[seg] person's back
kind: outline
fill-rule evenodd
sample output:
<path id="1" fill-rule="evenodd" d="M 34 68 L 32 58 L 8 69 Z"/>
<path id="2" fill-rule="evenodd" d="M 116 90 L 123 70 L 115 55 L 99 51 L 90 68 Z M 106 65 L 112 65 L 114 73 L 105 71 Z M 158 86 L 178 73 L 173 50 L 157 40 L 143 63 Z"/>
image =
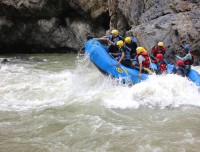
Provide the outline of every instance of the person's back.
<path id="1" fill-rule="evenodd" d="M 134 59 L 136 55 L 137 41 L 134 37 L 126 37 L 124 41 L 126 46 L 131 49 L 130 55 L 131 53 L 131 59 Z"/>
<path id="2" fill-rule="evenodd" d="M 156 74 L 161 74 L 166 71 L 167 63 L 167 61 L 166 61 L 161 53 L 160 53 L 156 55 L 155 60 L 152 61 L 157 65 L 157 69 Z"/>
<path id="3" fill-rule="evenodd" d="M 121 40 L 117 42 L 116 44 L 117 48 L 118 46 L 120 58 L 118 60 L 117 67 L 120 63 L 127 67 L 133 68 L 134 64 L 133 66 L 130 56 L 130 51 L 127 49 L 126 48 L 124 45 L 123 41 Z"/>
<path id="4" fill-rule="evenodd" d="M 175 56 L 177 60 L 182 60 L 184 63 L 185 67 L 187 71 L 188 74 L 191 68 L 192 63 L 193 65 L 194 59 L 194 58 L 190 52 L 190 47 L 187 43 L 184 47 L 184 52 L 187 54 L 183 57 L 179 57 L 181 56 L 175 55 Z"/>
<path id="5" fill-rule="evenodd" d="M 139 72 L 138 77 L 140 77 L 142 72 L 143 66 L 145 68 L 149 68 L 150 64 L 150 61 L 149 56 L 146 50 L 142 47 L 137 47 L 136 51 L 137 55 L 136 58 L 137 62 L 139 65 Z"/>

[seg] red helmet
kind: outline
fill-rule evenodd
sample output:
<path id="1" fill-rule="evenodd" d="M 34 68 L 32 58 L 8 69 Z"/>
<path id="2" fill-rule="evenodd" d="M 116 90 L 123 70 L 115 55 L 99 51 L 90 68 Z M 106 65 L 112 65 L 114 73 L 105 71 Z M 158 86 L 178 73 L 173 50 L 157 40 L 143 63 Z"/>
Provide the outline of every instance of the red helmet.
<path id="1" fill-rule="evenodd" d="M 156 56 L 157 59 L 159 59 L 159 61 L 163 60 L 163 55 L 160 53 L 159 52 Z"/>
<path id="2" fill-rule="evenodd" d="M 184 62 L 181 60 L 177 60 L 177 62 L 176 62 L 178 66 L 184 66 Z"/>

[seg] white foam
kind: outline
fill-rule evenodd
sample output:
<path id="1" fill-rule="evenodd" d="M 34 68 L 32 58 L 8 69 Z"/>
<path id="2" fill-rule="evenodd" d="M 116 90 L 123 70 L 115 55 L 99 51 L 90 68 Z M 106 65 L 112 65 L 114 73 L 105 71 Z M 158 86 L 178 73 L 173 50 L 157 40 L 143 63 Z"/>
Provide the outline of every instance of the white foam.
<path id="1" fill-rule="evenodd" d="M 66 70 L 55 72 L 44 68 L 40 69 L 36 68 L 32 65 L 23 64 L 17 65 L 4 65 L 0 71 L 0 97 L 1 95 L 0 104 L 0 110 L 26 110 L 36 108 L 36 109 L 45 107 L 65 105 L 76 102 L 80 104 L 87 104 L 91 102 L 98 101 L 107 108 L 118 108 L 122 109 L 131 108 L 137 108 L 141 106 L 156 107 L 164 108 L 168 106 L 173 106 L 175 107 L 183 105 L 189 105 L 200 106 L 200 94 L 198 91 L 198 87 L 186 78 L 175 75 L 164 75 L 160 76 L 154 75 L 150 76 L 149 79 L 141 83 L 135 85 L 130 88 L 126 86 L 120 85 L 110 78 L 100 73 L 97 69 L 86 57 L 77 61 L 73 68 L 66 68 Z M 42 64 L 48 64 L 48 62 Z M 200 69 L 198 66 L 197 69 Z"/>
<path id="2" fill-rule="evenodd" d="M 169 106 L 173 106 L 176 107 L 182 105 L 189 105 L 200 106 L 200 95 L 198 91 L 198 87 L 186 78 L 170 74 L 172 75 L 165 75 L 159 76 L 153 75 L 149 77 L 149 79 L 141 83 L 135 85 L 131 88 L 117 88 L 110 96 L 105 98 L 105 104 L 110 107 L 115 108 L 136 108 L 140 106 L 157 107 L 164 108 Z"/>

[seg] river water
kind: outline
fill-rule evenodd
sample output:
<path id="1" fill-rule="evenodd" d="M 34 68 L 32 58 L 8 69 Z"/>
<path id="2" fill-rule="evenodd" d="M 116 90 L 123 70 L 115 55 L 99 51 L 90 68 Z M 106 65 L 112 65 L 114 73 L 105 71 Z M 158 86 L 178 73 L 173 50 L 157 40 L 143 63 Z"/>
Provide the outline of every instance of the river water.
<path id="1" fill-rule="evenodd" d="M 6 57 L 10 60 L 10 64 L 1 65 L 0 75 L 0 152 L 107 152 L 200 152 L 200 94 L 197 86 L 185 78 L 180 77 L 176 75 L 150 76 L 148 80 L 130 87 L 124 85 L 120 85 L 115 81 L 100 73 L 97 69 L 86 57 L 73 54 L 37 54 L 33 55 L 28 55 L 24 58 L 18 57 Z M 200 67 L 193 67 L 199 72 L 200 72 Z M 2 61 L 5 56 L 1 56 L 0 61 Z"/>

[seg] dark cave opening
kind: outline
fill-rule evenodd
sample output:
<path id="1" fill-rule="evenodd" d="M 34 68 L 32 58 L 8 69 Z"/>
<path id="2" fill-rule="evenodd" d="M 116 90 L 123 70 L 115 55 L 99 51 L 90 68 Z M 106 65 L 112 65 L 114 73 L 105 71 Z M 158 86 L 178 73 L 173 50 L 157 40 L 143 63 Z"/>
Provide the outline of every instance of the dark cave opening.
<path id="1" fill-rule="evenodd" d="M 101 14 L 95 21 L 96 26 L 102 26 L 105 30 L 109 30 L 110 26 L 110 19 L 109 12 L 104 12 L 106 13 Z"/>
<path id="2" fill-rule="evenodd" d="M 37 24 L 38 20 L 43 19 L 50 20 L 53 16 L 58 18 L 57 24 L 64 27 L 69 28 L 67 25 L 66 19 L 69 19 L 69 23 L 75 20 L 82 20 L 92 26 L 90 30 L 94 33 L 96 33 L 96 30 L 99 29 L 108 30 L 110 26 L 110 17 L 108 11 L 99 15 L 96 19 L 92 19 L 91 14 L 83 10 L 78 6 L 73 7 L 65 3 L 62 5 L 56 6 L 56 10 L 52 8 L 52 13 L 49 8 L 44 8 L 34 14 L 25 8 L 24 7 L 22 12 L 13 7 L 4 6 L 10 8 L 7 10 L 5 9 L 0 11 L 0 13 L 5 14 L 8 21 L 12 23 L 12 26 L 1 26 L 0 35 L 1 33 L 0 40 L 0 49 L 1 53 L 56 53 L 68 53 L 69 51 L 76 52 L 78 51 L 74 48 L 63 47 L 53 48 L 46 48 L 41 44 L 37 43 L 37 44 L 33 43 L 33 44 L 30 43 L 31 37 L 30 37 L 32 33 L 37 32 L 38 28 L 37 29 Z M 13 11 L 15 13 L 9 13 Z"/>

